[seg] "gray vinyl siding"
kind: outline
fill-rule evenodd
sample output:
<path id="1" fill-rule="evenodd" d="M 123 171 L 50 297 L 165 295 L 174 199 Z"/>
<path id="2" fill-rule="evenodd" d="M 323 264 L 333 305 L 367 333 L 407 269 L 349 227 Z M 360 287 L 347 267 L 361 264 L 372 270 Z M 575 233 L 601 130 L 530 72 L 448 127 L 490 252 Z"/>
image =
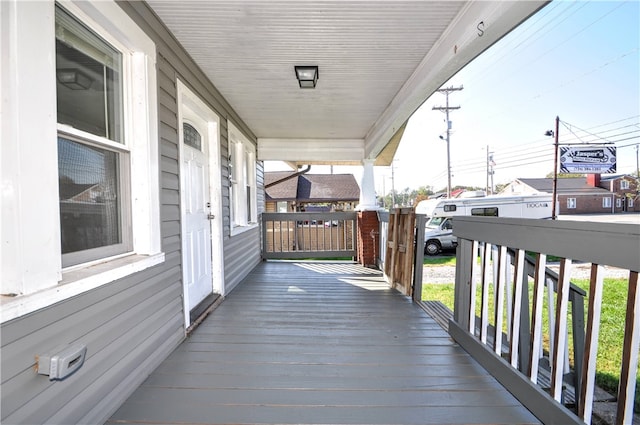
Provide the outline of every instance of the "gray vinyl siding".
<path id="1" fill-rule="evenodd" d="M 234 287 L 244 279 L 250 270 L 260 263 L 261 259 L 261 229 L 258 227 L 233 236 L 234 237 L 225 237 L 224 246 L 224 267 L 226 290 L 228 294 Z M 258 213 L 258 222 L 261 222 L 260 216 L 264 209 L 264 175 L 262 162 L 258 162 L 256 172 L 257 203 Z M 223 186 L 227 183 L 227 200 L 228 198 L 228 179 L 223 180 Z"/>
<path id="2" fill-rule="evenodd" d="M 184 338 L 179 261 L 175 256 L 169 255 L 165 263 L 132 276 L 56 304 L 50 307 L 6 323 L 2 325 L 2 424 L 19 424 L 56 423 L 65 424 L 86 422 L 83 417 L 99 423 L 127 396 L 123 391 L 114 391 L 118 384 L 134 372 L 148 374 L 156 364 L 148 365 L 144 361 L 154 358 L 157 352 L 168 352 L 176 347 Z M 60 345 L 77 342 L 87 344 L 87 357 L 80 371 L 63 381 L 51 382 L 46 377 L 34 373 L 36 356 Z M 105 413 L 95 417 L 99 409 Z M 162 358 L 155 358 L 158 363 Z"/>
<path id="3" fill-rule="evenodd" d="M 228 289 L 238 284 L 260 260 L 259 229 L 253 229 L 235 237 L 230 237 L 229 226 L 227 119 L 231 119 L 248 138 L 255 141 L 254 136 L 143 2 L 118 3 L 156 43 L 157 55 L 159 162 L 161 237 L 165 261 L 159 265 L 2 324 L 0 328 L 1 370 L 2 387 L 0 411 L 2 424 L 40 424 L 103 423 L 120 405 L 177 346 L 185 338 L 181 267 L 180 188 L 176 83 L 177 77 L 193 89 L 221 117 L 221 168 L 223 213 L 225 275 Z M 63 381 L 51 382 L 46 377 L 35 373 L 36 356 L 59 346 L 77 342 L 86 344 L 88 349 L 85 363 L 78 372 Z"/>

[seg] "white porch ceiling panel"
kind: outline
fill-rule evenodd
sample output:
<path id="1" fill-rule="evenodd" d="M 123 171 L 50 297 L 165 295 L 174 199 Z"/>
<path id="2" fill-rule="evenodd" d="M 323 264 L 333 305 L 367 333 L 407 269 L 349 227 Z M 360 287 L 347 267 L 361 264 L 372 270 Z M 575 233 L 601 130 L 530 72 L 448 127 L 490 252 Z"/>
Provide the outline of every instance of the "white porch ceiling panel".
<path id="1" fill-rule="evenodd" d="M 277 159 L 303 163 L 358 163 L 354 156 L 375 159 L 410 116 L 435 90 L 470 60 L 545 3 L 538 1 L 500 2 L 364 0 L 308 1 L 259 1 L 237 0 L 187 1 L 147 0 L 151 7 L 257 137 L 259 159 Z M 316 89 L 300 89 L 294 73 L 294 65 L 318 65 L 319 78 Z M 336 155 L 335 145 L 344 140 L 350 155 Z M 477 26 L 481 20 L 485 37 L 479 37 Z M 361 144 L 360 149 L 354 149 L 354 141 Z"/>

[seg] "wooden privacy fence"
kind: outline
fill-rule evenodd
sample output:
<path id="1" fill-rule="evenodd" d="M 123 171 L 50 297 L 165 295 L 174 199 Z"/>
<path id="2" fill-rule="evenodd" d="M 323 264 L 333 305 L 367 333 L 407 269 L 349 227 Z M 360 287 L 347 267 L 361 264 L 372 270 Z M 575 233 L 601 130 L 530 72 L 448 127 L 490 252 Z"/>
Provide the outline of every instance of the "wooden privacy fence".
<path id="1" fill-rule="evenodd" d="M 640 344 L 640 294 L 638 287 L 640 228 L 636 225 L 622 224 L 473 217 L 453 218 L 454 233 L 458 238 L 454 318 L 449 324 L 449 333 L 462 346 L 544 423 L 590 423 L 593 407 L 598 341 L 602 309 L 603 265 L 617 267 L 628 271 L 626 301 L 626 316 L 614 319 L 625 322 L 619 387 L 617 397 L 617 424 L 633 423 L 634 396 Z M 579 315 L 581 295 L 572 291 L 570 282 L 572 266 L 575 260 L 590 264 L 591 272 L 586 324 Z M 573 336 L 575 382 L 578 389 L 574 412 L 562 406 L 563 390 L 568 369 L 569 334 Z M 550 280 L 546 264 L 548 255 L 560 258 L 560 271 L 555 284 Z M 550 364 L 550 388 L 541 388 L 538 379 L 541 362 Z M 545 287 L 555 286 L 554 290 L 547 290 L 550 315 L 548 332 L 543 329 L 543 307 Z M 529 253 L 535 260 L 533 279 L 529 280 L 526 257 Z M 533 284 L 531 300 L 529 294 L 529 284 Z"/>
<path id="2" fill-rule="evenodd" d="M 391 286 L 407 296 L 411 296 L 413 287 L 414 239 L 415 241 L 415 214 L 413 208 L 399 208 L 392 211 L 389 215 L 387 242 L 385 256 L 384 269 L 385 277 Z"/>

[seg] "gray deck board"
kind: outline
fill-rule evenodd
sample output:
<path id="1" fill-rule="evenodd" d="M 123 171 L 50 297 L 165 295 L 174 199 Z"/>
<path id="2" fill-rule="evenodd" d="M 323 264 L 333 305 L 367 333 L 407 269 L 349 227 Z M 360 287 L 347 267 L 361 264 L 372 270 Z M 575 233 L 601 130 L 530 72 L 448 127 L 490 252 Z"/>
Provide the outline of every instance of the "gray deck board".
<path id="1" fill-rule="evenodd" d="M 353 265 L 268 262 L 262 264 L 187 338 L 110 419 L 107 423 L 183 424 L 538 424 L 536 418 L 454 342 L 431 317 L 405 297 L 387 287 L 379 272 Z"/>

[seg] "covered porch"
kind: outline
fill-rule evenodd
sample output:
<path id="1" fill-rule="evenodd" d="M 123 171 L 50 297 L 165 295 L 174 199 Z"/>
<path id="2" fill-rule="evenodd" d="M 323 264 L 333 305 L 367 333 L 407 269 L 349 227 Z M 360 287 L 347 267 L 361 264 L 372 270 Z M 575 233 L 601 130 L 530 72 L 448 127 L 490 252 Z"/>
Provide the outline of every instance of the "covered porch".
<path id="1" fill-rule="evenodd" d="M 347 262 L 318 262 L 268 261 L 259 265 L 153 373 L 106 423 L 219 424 L 240 423 L 281 424 L 443 424 L 493 423 L 498 424 L 531 424 L 540 422 L 453 340 L 434 320 L 409 298 L 389 288 L 380 271 Z"/>

